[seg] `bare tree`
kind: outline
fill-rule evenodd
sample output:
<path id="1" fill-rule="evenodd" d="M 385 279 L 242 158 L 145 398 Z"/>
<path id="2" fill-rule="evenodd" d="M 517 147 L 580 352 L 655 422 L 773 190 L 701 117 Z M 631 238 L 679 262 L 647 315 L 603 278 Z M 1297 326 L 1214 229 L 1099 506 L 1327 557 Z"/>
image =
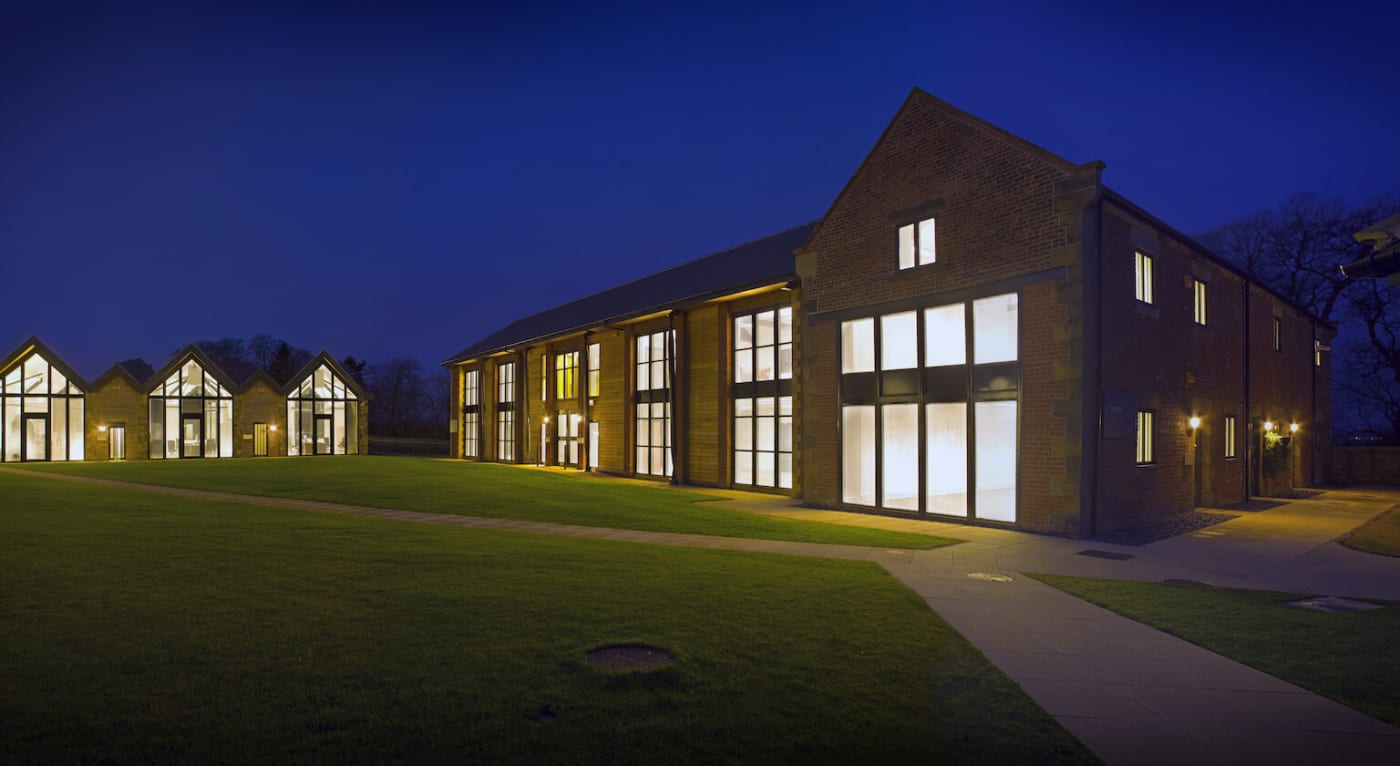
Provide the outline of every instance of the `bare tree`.
<path id="1" fill-rule="evenodd" d="M 1400 208 L 1400 201 L 1390 196 L 1378 197 L 1360 205 L 1353 206 L 1341 200 L 1321 198 L 1313 194 L 1294 194 L 1276 208 L 1223 225 L 1199 238 L 1203 244 L 1229 260 L 1253 278 L 1326 321 L 1333 322 L 1342 296 L 1351 284 L 1338 267 L 1364 255 L 1368 248 L 1354 240 L 1354 234 Z"/>
<path id="2" fill-rule="evenodd" d="M 420 402 L 424 394 L 421 365 L 417 360 L 401 357 L 368 366 L 368 387 L 375 400 L 370 410 L 371 426 L 378 435 L 391 436 L 402 436 L 409 435 L 417 418 Z"/>
<path id="3" fill-rule="evenodd" d="M 1348 293 L 1348 312 L 1364 333 L 1364 339 L 1347 342 L 1342 359 L 1342 369 L 1337 385 L 1344 430 L 1353 436 L 1379 440 L 1386 444 L 1400 446 L 1400 287 L 1381 280 L 1359 281 Z"/>
<path id="4" fill-rule="evenodd" d="M 437 372 L 428 376 L 425 382 L 425 390 L 424 405 L 421 415 L 429 435 L 435 438 L 445 438 L 447 434 L 448 418 L 451 405 L 451 373 L 439 368 Z"/>

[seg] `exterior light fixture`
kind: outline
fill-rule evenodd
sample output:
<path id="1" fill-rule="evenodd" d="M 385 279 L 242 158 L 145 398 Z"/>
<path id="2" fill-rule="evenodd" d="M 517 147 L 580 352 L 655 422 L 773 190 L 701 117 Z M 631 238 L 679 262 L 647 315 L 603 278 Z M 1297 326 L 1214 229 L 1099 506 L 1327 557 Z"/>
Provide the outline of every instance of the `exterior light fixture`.
<path id="1" fill-rule="evenodd" d="M 543 418 L 543 422 L 546 423 L 550 422 L 550 417 L 548 416 L 544 416 Z"/>
<path id="2" fill-rule="evenodd" d="M 1198 416 L 1192 416 L 1189 420 L 1189 424 L 1192 429 L 1197 429 L 1201 424 L 1201 418 Z"/>
<path id="3" fill-rule="evenodd" d="M 1290 433 L 1296 433 L 1300 426 L 1296 423 L 1292 423 L 1289 427 Z"/>
<path id="4" fill-rule="evenodd" d="M 1273 422 L 1266 420 L 1263 425 L 1265 431 L 1272 431 L 1274 427 Z"/>
<path id="5" fill-rule="evenodd" d="M 275 424 L 270 424 L 269 427 L 269 431 L 274 432 L 278 431 L 278 426 Z"/>
<path id="6" fill-rule="evenodd" d="M 98 427 L 98 431 L 103 433 L 107 432 L 108 428 L 106 425 L 99 425 Z"/>

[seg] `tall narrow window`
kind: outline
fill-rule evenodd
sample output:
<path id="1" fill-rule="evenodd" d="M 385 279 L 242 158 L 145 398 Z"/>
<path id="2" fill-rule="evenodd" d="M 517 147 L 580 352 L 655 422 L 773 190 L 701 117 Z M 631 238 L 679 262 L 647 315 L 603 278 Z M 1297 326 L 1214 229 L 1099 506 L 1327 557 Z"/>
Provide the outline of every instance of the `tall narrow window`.
<path id="1" fill-rule="evenodd" d="M 150 459 L 163 459 L 231 457 L 233 429 L 232 416 L 232 391 L 218 382 L 195 358 L 189 357 L 151 392 L 149 397 Z M 299 394 L 304 390 L 310 400 L 310 377 L 288 400 L 288 413 L 304 414 Z M 307 401 L 304 416 L 307 423 L 314 423 L 312 411 Z M 288 444 L 289 454 L 297 454 L 298 445 L 289 437 Z M 300 419 L 288 423 L 290 430 Z"/>
<path id="2" fill-rule="evenodd" d="M 636 433 L 635 471 L 640 474 L 668 477 L 672 472 L 670 429 L 671 406 L 669 361 L 671 356 L 672 336 L 670 331 L 659 331 L 636 336 L 636 390 L 634 398 Z"/>
<path id="3" fill-rule="evenodd" d="M 547 401 L 549 389 L 549 358 L 547 354 L 542 354 L 540 360 L 540 374 L 541 382 L 540 386 L 541 392 L 541 401 Z"/>
<path id="4" fill-rule="evenodd" d="M 1206 283 L 1200 280 L 1193 280 L 1194 294 L 1194 320 L 1196 325 L 1203 326 L 1207 325 L 1206 302 L 1207 294 Z"/>
<path id="5" fill-rule="evenodd" d="M 911 269 L 917 265 L 928 265 L 936 262 L 936 219 L 930 218 L 921 221 L 900 226 L 898 230 L 898 246 L 899 270 Z"/>
<path id="6" fill-rule="evenodd" d="M 792 307 L 782 307 L 734 316 L 734 370 L 731 392 L 733 399 L 733 483 L 740 485 L 786 488 L 792 487 Z"/>
<path id="7" fill-rule="evenodd" d="M 515 461 L 515 420 L 514 416 L 515 396 L 515 362 L 508 362 L 497 365 L 497 412 L 496 435 L 496 459 L 503 461 Z"/>
<path id="8" fill-rule="evenodd" d="M 1314 339 L 1314 347 L 1315 367 L 1321 367 L 1321 361 L 1322 345 L 1320 340 Z"/>
<path id="9" fill-rule="evenodd" d="M 1135 286 L 1135 296 L 1137 300 L 1147 304 L 1153 303 L 1153 260 L 1151 256 L 1141 252 L 1135 252 L 1135 271 L 1136 275 Z"/>
<path id="10" fill-rule="evenodd" d="M 462 457 L 475 458 L 480 457 L 480 425 L 481 401 L 480 397 L 481 379 L 481 371 L 476 369 L 464 372 L 463 409 L 462 432 L 463 436 Z"/>
<path id="11" fill-rule="evenodd" d="M 588 372 L 587 377 L 588 397 L 600 397 L 601 383 L 601 346 L 597 343 L 590 343 L 588 347 Z"/>
<path id="12" fill-rule="evenodd" d="M 1224 455 L 1226 459 L 1236 458 L 1236 417 L 1232 415 L 1225 416 L 1224 423 Z"/>
<path id="13" fill-rule="evenodd" d="M 1153 425 L 1154 417 L 1154 411 L 1138 411 L 1137 416 L 1136 439 L 1136 461 L 1139 466 L 1154 463 Z"/>
<path id="14" fill-rule="evenodd" d="M 1277 352 L 1281 350 L 1281 319 L 1278 317 L 1274 317 L 1272 323 L 1272 349 Z"/>
<path id="15" fill-rule="evenodd" d="M 579 360 L 579 354 L 576 350 L 555 355 L 556 384 L 555 393 L 558 400 L 571 400 L 577 398 L 577 371 Z"/>

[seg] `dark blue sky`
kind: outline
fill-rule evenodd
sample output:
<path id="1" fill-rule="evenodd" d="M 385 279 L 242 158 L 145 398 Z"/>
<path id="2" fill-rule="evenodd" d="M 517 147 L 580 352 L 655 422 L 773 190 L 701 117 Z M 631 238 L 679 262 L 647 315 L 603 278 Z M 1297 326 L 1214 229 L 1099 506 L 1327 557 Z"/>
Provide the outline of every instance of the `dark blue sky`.
<path id="1" fill-rule="evenodd" d="M 941 2 L 785 3 L 709 2 L 678 10 L 657 2 L 577 4 L 329 2 L 153 5 L 137 1 L 98 4 L 6 2 L 0 11 L 0 344 L 7 348 L 36 333 L 90 378 L 121 358 L 143 356 L 157 367 L 188 340 L 270 333 L 305 347 L 377 361 L 401 354 L 433 364 L 514 318 L 821 215 L 915 85 L 1073 161 L 1106 160 L 1106 183 L 1184 231 L 1197 233 L 1305 190 L 1355 200 L 1400 188 L 1400 71 L 1390 38 L 1400 22 L 1395 4 L 1279 3 L 1222 11 L 1219 3 Z"/>

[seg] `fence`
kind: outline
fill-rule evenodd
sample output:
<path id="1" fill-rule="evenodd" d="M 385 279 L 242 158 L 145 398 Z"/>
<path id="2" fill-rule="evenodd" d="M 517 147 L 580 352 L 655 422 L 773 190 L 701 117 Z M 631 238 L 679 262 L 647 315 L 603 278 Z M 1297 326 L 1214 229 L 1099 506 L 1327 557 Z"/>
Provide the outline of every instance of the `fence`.
<path id="1" fill-rule="evenodd" d="M 1400 447 L 1384 446 L 1333 446 L 1332 467 L 1332 482 L 1339 484 L 1383 484 L 1400 485 Z"/>
<path id="2" fill-rule="evenodd" d="M 391 437 L 369 436 L 369 454 L 386 455 L 403 455 L 446 456 L 449 452 L 449 439 L 401 438 Z"/>

